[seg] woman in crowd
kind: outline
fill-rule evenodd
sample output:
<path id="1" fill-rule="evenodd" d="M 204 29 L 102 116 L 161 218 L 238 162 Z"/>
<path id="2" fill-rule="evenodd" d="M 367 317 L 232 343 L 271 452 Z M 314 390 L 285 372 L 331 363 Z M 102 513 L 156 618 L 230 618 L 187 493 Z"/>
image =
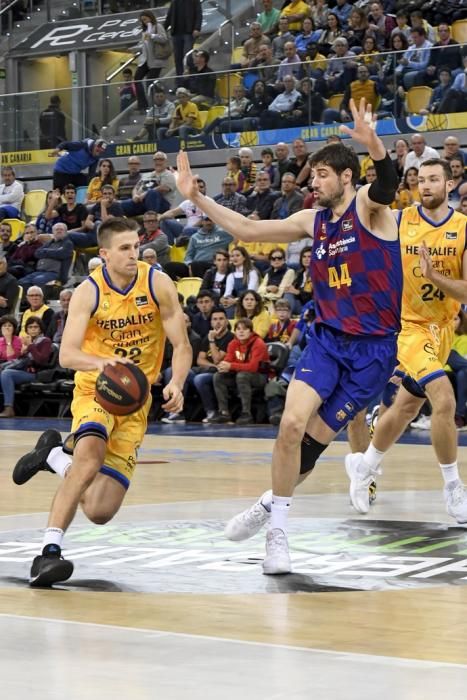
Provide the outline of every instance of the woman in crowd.
<path id="1" fill-rule="evenodd" d="M 250 101 L 250 102 L 245 115 L 243 128 L 245 131 L 254 130 L 257 128 L 259 122 L 259 118 L 262 113 L 267 110 L 273 99 L 271 95 L 269 94 L 266 83 L 262 80 L 256 80 L 248 96 Z"/>
<path id="2" fill-rule="evenodd" d="M 140 52 L 137 58 L 137 68 L 135 72 L 134 78 L 137 96 L 138 109 L 143 115 L 148 108 L 148 104 L 144 80 L 145 78 L 152 81 L 159 77 L 161 70 L 165 66 L 171 51 L 170 43 L 163 25 L 158 21 L 152 12 L 146 10 L 139 16 L 142 31 L 141 40 L 134 50 Z"/>
<path id="3" fill-rule="evenodd" d="M 387 53 L 385 60 L 381 68 L 379 75 L 381 82 L 384 83 L 384 80 L 394 76 L 395 68 L 399 65 L 399 61 L 403 56 L 402 52 L 408 50 L 408 41 L 405 35 L 401 32 L 394 32 L 391 37 L 390 42 L 390 53 Z"/>
<path id="4" fill-rule="evenodd" d="M 361 60 L 362 63 L 367 66 L 370 74 L 374 76 L 378 75 L 381 67 L 380 58 L 380 53 L 377 48 L 376 40 L 373 34 L 367 34 L 364 39 L 363 44 L 363 48 Z"/>
<path id="5" fill-rule="evenodd" d="M 94 204 L 102 199 L 102 195 L 101 188 L 105 185 L 111 185 L 117 193 L 118 190 L 119 182 L 113 163 L 110 159 L 103 159 L 99 162 L 97 170 L 98 175 L 91 179 L 88 186 L 86 200 L 87 204 Z"/>
<path id="6" fill-rule="evenodd" d="M 393 164 L 399 179 L 402 180 L 404 175 L 404 170 L 406 157 L 409 151 L 409 142 L 405 139 L 401 138 L 394 141 L 394 148 L 395 158 L 392 159 Z"/>
<path id="7" fill-rule="evenodd" d="M 325 29 L 323 29 L 317 39 L 320 49 L 320 53 L 326 56 L 330 53 L 333 43 L 338 37 L 344 36 L 344 34 L 339 17 L 334 12 L 329 12 L 327 19 L 327 25 Z"/>
<path id="8" fill-rule="evenodd" d="M 313 20 L 315 27 L 319 29 L 322 29 L 326 27 L 327 18 L 329 13 L 329 8 L 325 0 L 310 0 L 310 7 L 311 17 Z"/>
<path id="9" fill-rule="evenodd" d="M 348 22 L 349 28 L 346 33 L 346 35 L 350 49 L 358 48 L 362 47 L 369 25 L 366 12 L 361 8 L 354 6 L 350 13 Z"/>
<path id="10" fill-rule="evenodd" d="M 292 314 L 296 315 L 300 314 L 303 306 L 308 302 L 312 300 L 313 294 L 312 285 L 309 271 L 312 251 L 312 246 L 305 246 L 300 253 L 300 266 L 294 281 L 289 287 L 285 289 L 284 298 L 288 300 L 291 306 Z"/>
<path id="11" fill-rule="evenodd" d="M 20 357 L 25 347 L 22 340 L 17 333 L 18 329 L 18 320 L 12 315 L 5 315 L 0 318 L 0 370 L 9 362 Z"/>
<path id="12" fill-rule="evenodd" d="M 267 306 L 271 312 L 275 301 L 283 296 L 286 288 L 290 287 L 293 283 L 295 276 L 295 271 L 287 267 L 285 256 L 285 252 L 282 248 L 278 247 L 272 250 L 268 256 L 270 266 L 266 271 L 263 279 L 258 289 L 258 293 L 264 301 L 268 302 Z"/>
<path id="13" fill-rule="evenodd" d="M 252 321 L 253 327 L 253 331 L 263 339 L 267 334 L 272 321 L 269 313 L 263 306 L 263 302 L 259 293 L 253 290 L 248 290 L 242 293 L 236 305 L 235 319 L 248 318 Z"/>
<path id="14" fill-rule="evenodd" d="M 465 312 L 460 310 L 455 320 L 455 335 L 445 370 L 451 371 L 456 393 L 456 404 L 455 419 L 456 425 L 459 430 L 465 429 L 466 425 L 467 403 L 467 316 Z"/>
<path id="15" fill-rule="evenodd" d="M 52 341 L 44 333 L 43 320 L 36 316 L 30 316 L 26 322 L 25 327 L 26 334 L 23 340 L 24 346 L 22 356 L 12 361 L 8 368 L 4 368 L 0 375 L 0 384 L 4 399 L 4 408 L 0 416 L 7 418 L 14 417 L 14 399 L 16 385 L 35 382 L 37 371 L 47 365 L 52 351 Z"/>
<path id="16" fill-rule="evenodd" d="M 46 212 L 51 201 L 55 198 L 56 194 L 57 193 L 53 190 L 47 192 L 46 201 L 46 206 L 36 219 L 36 227 L 39 234 L 45 233 L 48 234 L 52 234 L 52 229 L 54 224 L 58 222 L 60 219 L 57 212 L 55 210 L 55 216 L 49 219 L 45 218 L 45 212 Z"/>
<path id="17" fill-rule="evenodd" d="M 230 253 L 230 263 L 233 267 L 233 271 L 228 274 L 226 281 L 225 293 L 221 299 L 221 303 L 227 310 L 227 314 L 229 318 L 233 318 L 234 314 L 234 307 L 238 299 L 242 293 L 247 290 L 257 290 L 259 285 L 259 274 L 254 266 L 250 257 L 246 249 L 242 246 L 235 246 Z"/>
<path id="18" fill-rule="evenodd" d="M 420 203 L 420 194 L 418 188 L 418 169 L 415 167 L 409 167 L 405 174 L 402 182 L 396 194 L 395 202 L 393 203 L 392 208 L 401 210 L 409 206 Z"/>
<path id="19" fill-rule="evenodd" d="M 200 288 L 212 291 L 219 299 L 224 296 L 227 277 L 230 270 L 229 263 L 229 253 L 225 250 L 217 250 L 214 256 L 213 266 L 206 271 Z"/>

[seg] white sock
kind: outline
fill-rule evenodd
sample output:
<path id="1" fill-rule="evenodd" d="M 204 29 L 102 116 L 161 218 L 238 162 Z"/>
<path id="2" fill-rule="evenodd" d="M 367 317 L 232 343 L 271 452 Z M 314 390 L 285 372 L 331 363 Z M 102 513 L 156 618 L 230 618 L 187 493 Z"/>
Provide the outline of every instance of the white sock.
<path id="1" fill-rule="evenodd" d="M 381 463 L 385 453 L 378 450 L 373 446 L 373 443 L 370 444 L 363 456 L 365 464 L 369 467 L 371 472 L 378 472 L 379 467 Z"/>
<path id="2" fill-rule="evenodd" d="M 294 497 L 282 497 L 272 494 L 271 511 L 271 520 L 270 529 L 280 529 L 286 533 L 287 527 L 288 516 L 293 498 Z"/>
<path id="3" fill-rule="evenodd" d="M 65 478 L 67 472 L 72 462 L 72 455 L 66 454 L 60 446 L 56 447 L 52 448 L 46 460 L 49 467 L 55 472 L 62 478 Z"/>
<path id="4" fill-rule="evenodd" d="M 46 528 L 43 540 L 43 547 L 50 545 L 56 545 L 61 548 L 62 543 L 64 534 L 64 532 L 62 529 L 53 527 Z"/>
<path id="5" fill-rule="evenodd" d="M 444 481 L 445 484 L 449 484 L 451 482 L 460 480 L 459 479 L 457 460 L 456 462 L 449 464 L 439 464 Z"/>
<path id="6" fill-rule="evenodd" d="M 269 512 L 271 512 L 272 496 L 272 490 L 268 490 L 261 496 L 260 501 L 261 505 Z"/>

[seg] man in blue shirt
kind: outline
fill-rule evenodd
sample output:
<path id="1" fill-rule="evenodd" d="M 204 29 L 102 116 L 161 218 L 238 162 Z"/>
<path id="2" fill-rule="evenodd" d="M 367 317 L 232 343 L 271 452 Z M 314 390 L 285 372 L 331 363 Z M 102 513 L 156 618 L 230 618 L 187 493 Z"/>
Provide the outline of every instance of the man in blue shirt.
<path id="1" fill-rule="evenodd" d="M 79 141 L 66 141 L 59 143 L 51 154 L 52 157 L 59 155 L 61 151 L 68 151 L 57 159 L 53 172 L 53 188 L 63 191 L 66 185 L 72 184 L 76 187 L 87 186 L 89 177 L 94 176 L 99 159 L 103 156 L 108 144 L 102 139 L 88 139 L 90 138 Z M 87 175 L 81 171 L 89 169 Z"/>

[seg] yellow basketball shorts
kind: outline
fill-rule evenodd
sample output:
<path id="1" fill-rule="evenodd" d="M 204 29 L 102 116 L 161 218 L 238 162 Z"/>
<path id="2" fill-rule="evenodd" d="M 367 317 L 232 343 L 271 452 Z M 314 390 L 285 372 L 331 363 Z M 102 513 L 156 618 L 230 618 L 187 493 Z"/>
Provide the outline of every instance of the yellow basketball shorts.
<path id="1" fill-rule="evenodd" d="M 107 444 L 104 462 L 100 471 L 104 474 L 114 478 L 126 488 L 128 488 L 136 466 L 137 451 L 144 437 L 147 427 L 147 418 L 151 404 L 151 394 L 142 409 L 127 416 L 114 416 L 103 409 L 97 402 L 93 393 L 85 393 L 79 392 L 75 389 L 71 410 L 73 418 L 72 425 L 75 440 L 85 433 L 101 436 L 105 439 Z"/>
<path id="2" fill-rule="evenodd" d="M 435 324 L 429 324 L 425 325 L 408 322 L 404 322 L 398 338 L 398 360 L 403 371 L 415 381 L 423 389 L 427 383 L 445 374 L 444 368 L 452 345 L 454 332 L 453 325 L 441 327 Z"/>

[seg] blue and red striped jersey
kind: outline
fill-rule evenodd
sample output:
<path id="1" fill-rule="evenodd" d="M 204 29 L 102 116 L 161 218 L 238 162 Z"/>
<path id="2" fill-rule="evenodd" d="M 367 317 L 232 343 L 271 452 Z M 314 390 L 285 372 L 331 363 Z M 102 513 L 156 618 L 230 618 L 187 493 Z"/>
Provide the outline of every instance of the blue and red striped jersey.
<path id="1" fill-rule="evenodd" d="M 315 216 L 314 239 L 310 270 L 314 292 L 316 321 L 351 335 L 380 336 L 395 334 L 400 330 L 401 301 L 403 280 L 400 245 L 399 241 L 385 241 L 375 236 L 361 224 L 356 211 L 356 196 L 338 222 L 331 222 L 332 212 L 330 208 L 318 211 Z"/>

